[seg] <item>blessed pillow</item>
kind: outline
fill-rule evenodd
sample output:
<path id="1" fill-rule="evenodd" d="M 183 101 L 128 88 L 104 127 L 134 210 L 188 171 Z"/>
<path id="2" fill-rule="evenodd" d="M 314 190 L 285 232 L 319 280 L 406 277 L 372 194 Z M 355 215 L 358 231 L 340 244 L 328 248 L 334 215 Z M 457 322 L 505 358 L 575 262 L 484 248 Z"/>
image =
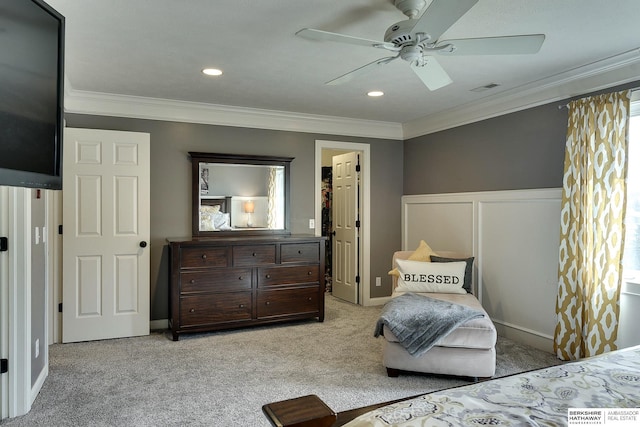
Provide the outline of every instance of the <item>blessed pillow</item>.
<path id="1" fill-rule="evenodd" d="M 472 288 L 472 283 L 473 267 L 474 257 L 464 258 L 450 258 L 431 255 L 430 257 L 431 261 L 436 263 L 443 262 L 455 262 L 462 261 L 466 262 L 464 281 L 463 287 L 468 293 L 472 293 L 471 286 Z"/>
<path id="2" fill-rule="evenodd" d="M 468 292 L 463 288 L 466 267 L 467 263 L 463 261 L 440 263 L 416 261 L 397 259 L 399 275 L 396 291 L 401 292 L 445 293 L 464 294 Z"/>
<path id="3" fill-rule="evenodd" d="M 429 246 L 424 240 L 421 240 L 419 245 L 417 249 L 408 257 L 408 260 L 417 261 L 427 262 L 431 262 L 430 255 L 437 255 Z M 398 270 L 399 269 L 395 268 L 387 273 L 390 275 L 399 276 Z"/>

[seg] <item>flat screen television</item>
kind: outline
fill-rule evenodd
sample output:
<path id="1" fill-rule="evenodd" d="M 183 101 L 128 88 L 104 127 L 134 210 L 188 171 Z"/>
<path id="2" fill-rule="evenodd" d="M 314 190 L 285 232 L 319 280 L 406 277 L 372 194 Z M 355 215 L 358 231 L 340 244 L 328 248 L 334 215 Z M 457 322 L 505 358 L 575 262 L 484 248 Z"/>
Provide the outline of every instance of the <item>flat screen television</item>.
<path id="1" fill-rule="evenodd" d="M 62 153 L 64 78 L 64 40 L 65 18 L 42 0 L 0 0 L 0 185 L 53 189 L 62 189 Z"/>

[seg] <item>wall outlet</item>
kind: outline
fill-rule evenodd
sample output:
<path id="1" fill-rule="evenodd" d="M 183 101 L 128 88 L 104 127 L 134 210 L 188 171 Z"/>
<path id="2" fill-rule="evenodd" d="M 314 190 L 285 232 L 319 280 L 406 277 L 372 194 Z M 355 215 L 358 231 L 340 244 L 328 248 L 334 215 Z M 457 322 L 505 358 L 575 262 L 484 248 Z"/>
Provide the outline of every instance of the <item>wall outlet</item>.
<path id="1" fill-rule="evenodd" d="M 315 220 L 313 219 L 309 219 L 309 229 L 315 229 Z"/>
<path id="2" fill-rule="evenodd" d="M 381 277 L 376 277 L 375 280 L 375 285 L 376 287 L 380 287 L 381 285 Z"/>
<path id="3" fill-rule="evenodd" d="M 35 342 L 34 346 L 35 346 L 34 352 L 35 354 L 35 358 L 38 358 L 40 353 L 39 343 L 39 339 L 36 339 Z"/>

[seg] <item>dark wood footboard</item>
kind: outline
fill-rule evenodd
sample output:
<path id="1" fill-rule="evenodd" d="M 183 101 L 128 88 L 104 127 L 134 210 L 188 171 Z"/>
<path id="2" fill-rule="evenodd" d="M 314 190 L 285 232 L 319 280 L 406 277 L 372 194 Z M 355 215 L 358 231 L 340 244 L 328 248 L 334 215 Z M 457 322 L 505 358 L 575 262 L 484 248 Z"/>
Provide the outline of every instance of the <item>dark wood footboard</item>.
<path id="1" fill-rule="evenodd" d="M 408 400 L 424 395 L 425 393 L 398 399 L 374 404 L 340 412 L 335 412 L 324 402 L 317 395 L 310 395 L 282 401 L 267 404 L 262 407 L 263 411 L 274 427 L 340 427 L 351 421 L 359 416 L 371 411 L 391 404 Z M 471 382 L 482 382 L 494 379 L 492 378 L 467 378 Z M 460 385 L 451 388 L 465 387 L 465 385 Z M 396 370 L 399 373 L 403 371 Z M 432 390 L 432 392 L 441 390 Z"/>
<path id="2" fill-rule="evenodd" d="M 375 404 L 336 413 L 324 402 L 317 395 L 309 395 L 296 398 L 267 404 L 262 407 L 264 413 L 274 427 L 337 427 L 342 426 L 359 416 L 375 409 L 394 403 L 418 397 L 419 395 L 409 397 Z"/>

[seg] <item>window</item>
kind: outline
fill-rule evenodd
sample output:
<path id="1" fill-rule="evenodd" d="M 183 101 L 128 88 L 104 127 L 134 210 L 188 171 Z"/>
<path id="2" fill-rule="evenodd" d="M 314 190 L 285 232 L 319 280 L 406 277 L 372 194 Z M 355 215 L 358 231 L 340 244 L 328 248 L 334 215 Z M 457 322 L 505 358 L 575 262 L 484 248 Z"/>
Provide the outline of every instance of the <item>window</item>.
<path id="1" fill-rule="evenodd" d="M 636 91 L 632 98 L 630 127 L 629 136 L 628 159 L 627 197 L 626 228 L 625 245 L 623 262 L 624 268 L 624 280 L 627 282 L 640 283 L 640 92 Z"/>

